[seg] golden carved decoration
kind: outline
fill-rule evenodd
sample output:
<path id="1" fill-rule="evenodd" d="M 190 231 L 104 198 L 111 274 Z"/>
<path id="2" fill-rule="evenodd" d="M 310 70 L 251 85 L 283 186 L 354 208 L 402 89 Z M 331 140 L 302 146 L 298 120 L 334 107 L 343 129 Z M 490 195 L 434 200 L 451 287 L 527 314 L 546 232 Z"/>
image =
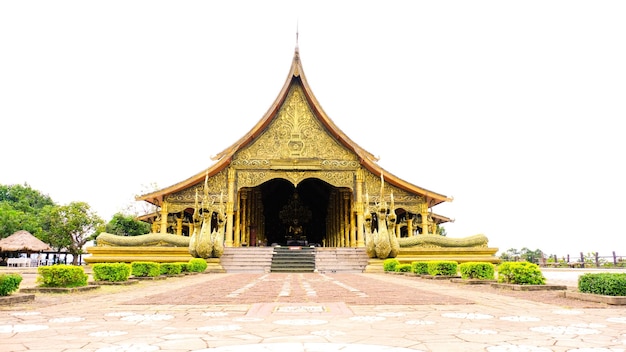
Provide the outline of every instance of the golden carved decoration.
<path id="1" fill-rule="evenodd" d="M 356 169 L 359 165 L 356 155 L 332 138 L 314 115 L 305 97 L 301 85 L 294 84 L 289 92 L 286 100 L 278 112 L 276 117 L 264 132 L 250 145 L 237 152 L 233 157 L 231 165 L 238 168 L 265 168 L 270 165 L 279 165 L 279 169 L 287 166 L 296 171 L 301 164 L 309 170 L 314 166 L 320 169 L 326 169 L 347 168 Z M 298 160 L 307 161 L 298 163 Z"/>
<path id="2" fill-rule="evenodd" d="M 207 179 L 207 186 L 209 199 L 217 204 L 220 200 L 220 196 L 224 197 L 226 193 L 227 181 L 227 170 L 225 169 L 215 175 Z M 183 203 L 192 204 L 192 208 L 195 201 L 196 193 L 200 194 L 204 194 L 204 190 L 205 184 L 202 182 L 191 187 L 175 193 L 168 195 L 165 200 L 171 203 Z"/>
<path id="3" fill-rule="evenodd" d="M 396 208 L 401 208 L 412 213 L 420 213 L 420 209 L 422 208 L 422 204 L 425 204 L 425 199 L 421 196 L 411 194 L 386 182 L 384 183 L 385 194 L 393 193 Z M 364 186 L 363 193 L 369 195 L 370 204 L 372 206 L 376 203 L 380 203 L 381 178 L 368 171 L 363 171 Z"/>

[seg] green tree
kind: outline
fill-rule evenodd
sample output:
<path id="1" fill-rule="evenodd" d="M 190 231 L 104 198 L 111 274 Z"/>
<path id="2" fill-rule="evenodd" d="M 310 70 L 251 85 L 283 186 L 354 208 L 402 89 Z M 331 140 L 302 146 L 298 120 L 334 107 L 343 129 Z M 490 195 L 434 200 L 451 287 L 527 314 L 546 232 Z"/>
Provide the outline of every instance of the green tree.
<path id="1" fill-rule="evenodd" d="M 110 221 L 106 224 L 105 231 L 112 234 L 123 236 L 133 236 L 146 234 L 150 232 L 150 224 L 142 221 L 136 220 L 135 216 L 129 215 L 125 215 L 121 213 L 116 213 Z"/>
<path id="2" fill-rule="evenodd" d="M 42 210 L 47 206 L 52 206 L 55 204 L 49 196 L 31 188 L 27 183 L 23 185 L 0 185 L 0 238 L 6 237 L 20 230 L 26 230 L 38 238 L 42 238 L 43 234 L 42 228 L 41 215 Z"/>
<path id="3" fill-rule="evenodd" d="M 524 260 L 528 262 L 537 264 L 543 256 L 543 252 L 539 249 L 534 250 L 534 251 L 525 247 L 521 249 L 520 253 L 520 257 Z"/>
<path id="4" fill-rule="evenodd" d="M 504 261 L 516 261 L 520 256 L 520 252 L 515 248 L 509 248 L 508 250 L 502 253 L 501 252 L 500 259 L 502 259 Z"/>
<path id="5" fill-rule="evenodd" d="M 445 228 L 443 226 L 437 225 L 436 226 L 436 231 L 438 235 L 446 237 L 447 236 L 447 232 Z"/>
<path id="6" fill-rule="evenodd" d="M 52 246 L 60 250 L 66 249 L 73 257 L 73 265 L 78 264 L 78 256 L 83 253 L 83 248 L 86 243 L 97 235 L 104 227 L 104 221 L 94 212 L 86 202 L 73 202 L 65 206 L 49 206 L 44 208 L 44 212 L 46 236 L 45 240 Z"/>

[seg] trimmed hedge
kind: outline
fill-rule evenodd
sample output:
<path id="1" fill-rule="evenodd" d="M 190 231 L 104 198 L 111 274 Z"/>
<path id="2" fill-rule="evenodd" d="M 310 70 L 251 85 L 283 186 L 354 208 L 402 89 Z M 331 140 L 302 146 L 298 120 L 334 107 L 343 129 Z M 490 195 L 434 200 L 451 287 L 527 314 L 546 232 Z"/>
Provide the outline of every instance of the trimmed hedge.
<path id="1" fill-rule="evenodd" d="M 190 260 L 189 259 L 188 268 L 190 272 L 203 272 L 207 269 L 208 265 L 204 259 L 200 258 L 194 258 Z"/>
<path id="2" fill-rule="evenodd" d="M 84 271 L 83 267 L 63 264 L 56 264 L 58 265 L 46 266 L 42 266 L 38 267 L 38 275 L 37 282 L 43 287 L 64 287 L 68 288 L 73 287 L 81 287 L 87 285 L 88 276 Z"/>
<path id="3" fill-rule="evenodd" d="M 503 283 L 527 285 L 545 285 L 546 280 L 537 264 L 526 262 L 504 262 L 498 266 L 498 282 Z"/>
<path id="4" fill-rule="evenodd" d="M 587 293 L 611 296 L 626 296 L 626 273 L 587 273 L 578 277 L 578 288 L 580 292 Z"/>
<path id="5" fill-rule="evenodd" d="M 16 291 L 17 291 L 22 280 L 22 276 L 18 274 L 0 274 L 0 296 L 7 296 Z"/>
<path id="6" fill-rule="evenodd" d="M 396 270 L 396 268 L 400 263 L 397 259 L 393 258 L 388 258 L 383 261 L 383 270 L 386 271 L 395 272 Z"/>
<path id="7" fill-rule="evenodd" d="M 163 275 L 172 276 L 181 274 L 181 266 L 177 263 L 161 263 L 160 266 L 160 274 Z"/>
<path id="8" fill-rule="evenodd" d="M 189 263 L 187 262 L 176 262 L 181 268 L 181 273 L 188 273 L 189 271 Z"/>
<path id="9" fill-rule="evenodd" d="M 486 262 L 467 262 L 459 265 L 459 270 L 461 274 L 461 279 L 472 279 L 491 280 L 495 279 L 495 267 L 493 264 Z"/>
<path id="10" fill-rule="evenodd" d="M 408 273 L 412 272 L 411 271 L 411 264 L 401 264 L 397 265 L 396 268 L 395 268 L 397 272 Z"/>
<path id="11" fill-rule="evenodd" d="M 124 263 L 97 263 L 92 266 L 93 279 L 96 281 L 122 282 L 128 280 L 131 273 L 131 265 Z"/>
<path id="12" fill-rule="evenodd" d="M 156 277 L 160 276 L 160 264 L 156 262 L 131 262 L 131 271 L 133 276 L 138 277 Z"/>
<path id="13" fill-rule="evenodd" d="M 434 276 L 456 276 L 458 271 L 458 263 L 455 261 L 432 261 L 428 263 L 428 274 Z"/>
<path id="14" fill-rule="evenodd" d="M 416 261 L 411 263 L 411 271 L 416 274 L 420 275 L 424 275 L 428 274 L 428 262 L 422 261 Z"/>

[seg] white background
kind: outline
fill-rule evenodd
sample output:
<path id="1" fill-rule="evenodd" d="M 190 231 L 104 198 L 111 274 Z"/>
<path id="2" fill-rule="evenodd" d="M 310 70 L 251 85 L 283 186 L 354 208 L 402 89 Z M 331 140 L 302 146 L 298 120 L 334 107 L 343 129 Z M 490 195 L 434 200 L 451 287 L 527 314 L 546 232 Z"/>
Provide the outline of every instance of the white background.
<path id="1" fill-rule="evenodd" d="M 267 111 L 287 78 L 298 31 L 301 57 L 307 80 L 326 113 L 352 140 L 379 157 L 382 168 L 416 185 L 455 198 L 433 210 L 457 221 L 445 226 L 450 238 L 485 233 L 493 247 L 538 249 L 561 256 L 597 251 L 602 255 L 626 254 L 623 224 L 626 174 L 624 170 L 626 95 L 626 3 L 619 1 L 141 1 L 0 1 L 0 184 L 26 183 L 62 204 L 86 200 L 105 220 L 133 202 L 134 195 L 182 181 L 212 165 L 211 157 L 242 137 Z"/>

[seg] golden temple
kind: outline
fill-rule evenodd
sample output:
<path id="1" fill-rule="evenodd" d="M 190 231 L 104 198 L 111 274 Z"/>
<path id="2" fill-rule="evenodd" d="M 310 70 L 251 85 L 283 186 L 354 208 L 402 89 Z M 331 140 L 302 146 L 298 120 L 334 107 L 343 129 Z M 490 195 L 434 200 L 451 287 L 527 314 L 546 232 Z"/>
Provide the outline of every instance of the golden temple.
<path id="1" fill-rule="evenodd" d="M 397 254 L 400 247 L 406 247 L 407 259 L 419 257 L 420 250 L 431 258 L 456 258 L 461 256 L 491 260 L 497 249 L 488 248 L 485 236 L 458 241 L 447 239 L 449 243 L 439 243 L 438 226 L 452 220 L 433 212 L 433 206 L 453 200 L 446 196 L 412 184 L 381 168 L 376 157 L 352 141 L 325 113 L 307 83 L 297 45 L 288 75 L 277 97 L 267 112 L 246 135 L 213 157 L 214 164 L 185 180 L 165 188 L 135 198 L 139 201 L 145 201 L 155 205 L 157 212 L 141 217 L 152 225 L 152 234 L 188 237 L 191 242 L 189 254 L 206 258 L 212 257 L 196 254 L 196 234 L 207 233 L 222 247 L 258 247 L 280 245 L 326 247 L 366 247 L 367 235 L 379 236 L 375 222 L 387 217 L 392 220 L 383 226 L 396 245 L 392 253 Z M 113 260 L 115 249 L 89 250 L 97 257 L 101 253 L 108 253 L 90 262 Z M 98 246 L 120 246 L 110 242 L 111 236 L 98 239 Z M 129 251 L 138 254 L 142 251 Z"/>

